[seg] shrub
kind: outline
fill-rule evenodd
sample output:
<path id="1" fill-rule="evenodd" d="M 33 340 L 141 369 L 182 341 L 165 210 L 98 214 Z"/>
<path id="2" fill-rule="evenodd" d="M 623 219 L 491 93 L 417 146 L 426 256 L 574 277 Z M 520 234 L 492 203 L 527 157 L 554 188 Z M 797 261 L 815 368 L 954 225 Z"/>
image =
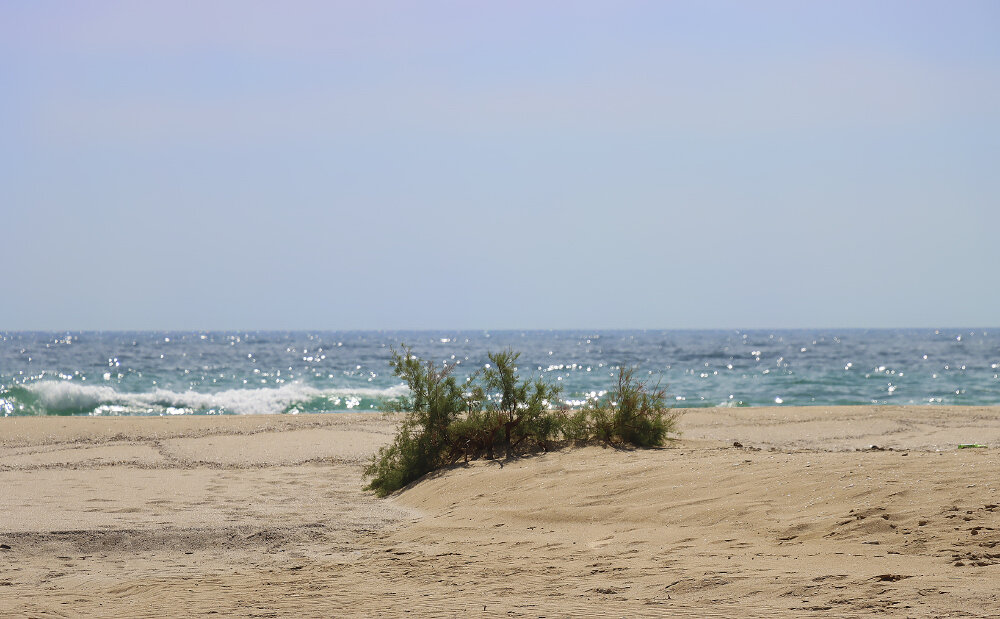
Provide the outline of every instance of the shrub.
<path id="1" fill-rule="evenodd" d="M 491 363 L 482 372 L 482 385 L 477 387 L 473 394 L 475 399 L 483 403 L 481 422 L 490 440 L 481 447 L 487 458 L 494 458 L 494 449 L 498 444 L 504 447 L 506 457 L 510 457 L 525 441 L 532 446 L 547 449 L 560 430 L 561 417 L 549 409 L 550 402 L 556 398 L 560 390 L 539 378 L 532 381 L 520 379 L 515 365 L 520 354 L 509 349 L 503 352 L 488 354 Z"/>
<path id="2" fill-rule="evenodd" d="M 672 413 L 666 405 L 666 391 L 657 384 L 650 386 L 648 381 L 638 380 L 634 375 L 634 368 L 621 366 L 619 372 L 616 386 L 605 396 L 589 403 L 581 410 L 567 420 L 565 427 L 566 437 L 579 442 L 597 440 L 609 443 L 627 444 L 639 447 L 661 446 L 667 439 L 669 433 L 676 432 L 677 413 Z"/>
<path id="3" fill-rule="evenodd" d="M 390 364 L 395 374 L 406 382 L 412 395 L 392 402 L 393 409 L 408 413 L 397 435 L 392 443 L 380 449 L 363 473 L 372 480 L 366 487 L 381 497 L 448 463 L 454 456 L 454 442 L 450 428 L 467 406 L 467 400 L 455 377 L 450 375 L 453 368 L 445 366 L 439 369 L 431 362 L 424 363 L 411 354 L 411 350 L 403 345 L 401 353 L 393 349 Z"/>
<path id="4" fill-rule="evenodd" d="M 502 446 L 508 459 L 521 448 L 547 448 L 559 433 L 562 416 L 547 407 L 560 391 L 541 380 L 527 381 L 518 377 L 516 364 L 519 354 L 512 351 L 488 354 L 491 364 L 468 379 L 468 391 L 464 391 L 451 373 L 453 367 L 443 366 L 439 369 L 431 362 L 421 362 L 403 345 L 401 353 L 393 349 L 390 364 L 395 374 L 406 382 L 412 395 L 389 403 L 392 408 L 407 413 L 399 432 L 392 443 L 379 450 L 363 473 L 372 481 L 365 487 L 383 497 L 429 472 L 462 459 L 485 457 L 493 459 Z"/>
<path id="5" fill-rule="evenodd" d="M 599 441 L 644 447 L 661 445 L 675 428 L 676 417 L 665 405 L 665 390 L 634 378 L 633 369 L 622 367 L 619 372 L 618 383 L 604 398 L 591 402 L 573 415 L 551 409 L 550 404 L 559 393 L 559 388 L 548 384 L 543 379 L 523 380 L 517 373 L 518 354 L 511 350 L 488 354 L 490 364 L 468 378 L 464 386 L 451 374 L 453 366 L 436 367 L 432 362 L 421 362 L 404 344 L 401 353 L 393 349 L 390 364 L 395 374 L 406 382 L 411 395 L 382 405 L 388 409 L 405 412 L 406 416 L 393 442 L 379 450 L 363 473 L 371 481 L 365 488 L 384 496 L 407 485 L 429 472 L 460 460 L 480 457 L 495 458 L 499 449 L 509 458 L 523 450 L 548 448 L 560 438 L 582 442 Z"/>

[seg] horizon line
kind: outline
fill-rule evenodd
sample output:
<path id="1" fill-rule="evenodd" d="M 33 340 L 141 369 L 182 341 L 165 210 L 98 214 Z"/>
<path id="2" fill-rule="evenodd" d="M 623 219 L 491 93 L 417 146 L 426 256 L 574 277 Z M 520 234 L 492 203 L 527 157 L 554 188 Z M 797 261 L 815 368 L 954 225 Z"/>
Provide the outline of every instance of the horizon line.
<path id="1" fill-rule="evenodd" d="M 99 328 L 41 329 L 0 329 L 0 333 L 118 333 L 163 332 L 207 333 L 214 332 L 245 332 L 268 333 L 282 332 L 301 333 L 334 332 L 344 333 L 361 332 L 371 333 L 416 332 L 438 333 L 443 332 L 572 332 L 681 331 L 806 331 L 829 330 L 855 331 L 890 330 L 939 330 L 974 329 L 981 330 L 996 329 L 1000 330 L 1000 326 L 962 325 L 946 325 L 942 326 L 858 326 L 752 327 L 531 327 L 527 328 L 505 327 L 497 328 L 475 327 L 451 328 L 429 327 L 347 328 L 182 328 L 138 328 L 104 329 Z"/>

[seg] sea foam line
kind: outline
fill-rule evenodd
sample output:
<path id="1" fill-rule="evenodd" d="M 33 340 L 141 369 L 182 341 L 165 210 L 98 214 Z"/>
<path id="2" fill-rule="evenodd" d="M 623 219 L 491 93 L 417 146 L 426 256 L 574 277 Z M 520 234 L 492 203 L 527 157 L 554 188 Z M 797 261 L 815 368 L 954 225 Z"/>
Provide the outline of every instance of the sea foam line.
<path id="1" fill-rule="evenodd" d="M 46 411 L 73 411 L 86 412 L 95 411 L 102 407 L 123 407 L 158 412 L 162 409 L 175 409 L 168 412 L 220 411 L 242 414 L 274 414 L 293 410 L 297 404 L 303 405 L 321 398 L 329 400 L 334 404 L 344 401 L 348 409 L 356 406 L 360 399 L 396 398 L 409 392 L 403 384 L 383 389 L 358 387 L 352 388 L 319 389 L 301 384 L 289 384 L 276 388 L 233 389 L 211 393 L 190 391 L 180 392 L 159 388 L 149 392 L 130 393 L 120 392 L 108 386 L 74 384 L 67 381 L 42 381 L 23 386 L 34 396 Z"/>

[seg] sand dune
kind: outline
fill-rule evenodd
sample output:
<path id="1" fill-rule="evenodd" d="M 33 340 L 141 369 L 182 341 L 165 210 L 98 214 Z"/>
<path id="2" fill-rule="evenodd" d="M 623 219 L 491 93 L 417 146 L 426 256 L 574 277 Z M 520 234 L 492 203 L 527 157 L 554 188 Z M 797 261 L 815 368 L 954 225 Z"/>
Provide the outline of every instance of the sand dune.
<path id="1" fill-rule="evenodd" d="M 361 492 L 363 461 L 394 432 L 394 420 L 365 414 L 261 417 L 111 418 L 6 418 L 0 426 L 0 616 L 526 616 L 868 616 L 995 616 L 999 614 L 1000 536 L 1000 408 L 904 407 L 692 409 L 682 417 L 683 439 L 664 449 L 628 451 L 597 447 L 571 449 L 500 463 L 480 461 L 439 472 L 386 501 Z M 990 449 L 957 449 L 958 443 L 990 444 Z"/>

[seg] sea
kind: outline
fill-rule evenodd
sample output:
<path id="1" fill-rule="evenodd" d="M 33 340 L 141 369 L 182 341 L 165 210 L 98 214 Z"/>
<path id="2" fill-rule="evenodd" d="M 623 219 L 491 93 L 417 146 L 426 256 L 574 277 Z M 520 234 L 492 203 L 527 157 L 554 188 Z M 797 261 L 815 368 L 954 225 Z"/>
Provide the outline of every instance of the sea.
<path id="1" fill-rule="evenodd" d="M 621 365 L 633 367 L 638 377 L 665 388 L 672 407 L 716 407 L 870 405 L 1000 405 L 1000 329 L 794 330 L 394 331 L 0 332 L 0 415 L 36 415 L 199 415 L 327 413 L 371 411 L 408 391 L 389 366 L 391 351 L 405 344 L 420 358 L 451 366 L 456 375 L 463 378 L 489 363 L 487 353 L 511 349 L 519 353 L 518 370 L 523 377 L 539 377 L 563 388 L 555 406 L 579 407 L 609 391 Z"/>

